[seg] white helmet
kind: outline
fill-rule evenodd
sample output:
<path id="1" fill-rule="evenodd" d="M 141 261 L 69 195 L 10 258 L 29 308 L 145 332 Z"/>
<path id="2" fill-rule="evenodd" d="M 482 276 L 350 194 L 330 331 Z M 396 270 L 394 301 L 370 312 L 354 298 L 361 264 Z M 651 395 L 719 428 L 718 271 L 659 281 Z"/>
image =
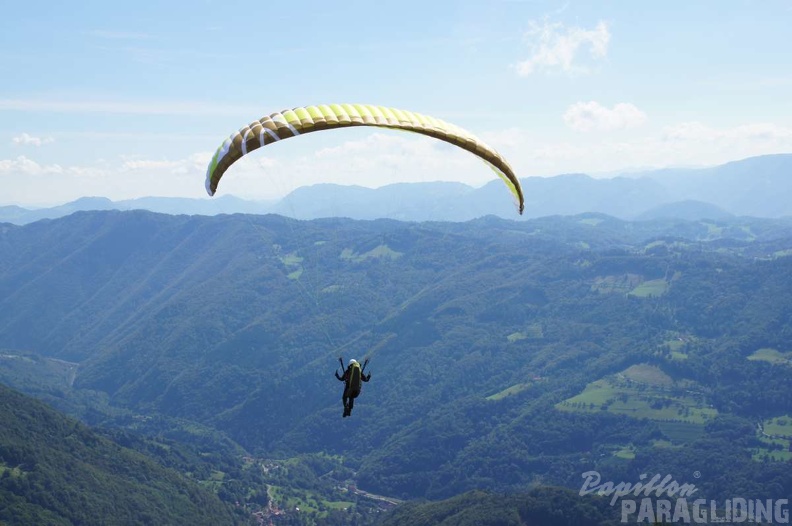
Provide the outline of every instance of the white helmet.
<path id="1" fill-rule="evenodd" d="M 358 363 L 355 359 L 350 359 L 349 362 L 350 365 Z"/>

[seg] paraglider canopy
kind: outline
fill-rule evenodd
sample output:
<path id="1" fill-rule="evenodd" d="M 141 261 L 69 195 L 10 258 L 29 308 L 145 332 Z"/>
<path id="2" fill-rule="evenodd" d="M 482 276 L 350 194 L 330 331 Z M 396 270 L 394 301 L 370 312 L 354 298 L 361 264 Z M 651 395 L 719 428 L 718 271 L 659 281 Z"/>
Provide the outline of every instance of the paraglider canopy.
<path id="1" fill-rule="evenodd" d="M 371 126 L 412 132 L 436 138 L 463 148 L 481 158 L 505 183 L 517 202 L 519 213 L 523 214 L 524 200 L 520 183 L 511 167 L 499 153 L 466 130 L 433 117 L 388 107 L 363 104 L 332 104 L 300 107 L 271 114 L 249 124 L 233 134 L 220 145 L 213 157 L 207 170 L 205 187 L 209 195 L 214 195 L 223 175 L 235 161 L 254 150 L 277 141 L 316 131 L 355 126 Z"/>

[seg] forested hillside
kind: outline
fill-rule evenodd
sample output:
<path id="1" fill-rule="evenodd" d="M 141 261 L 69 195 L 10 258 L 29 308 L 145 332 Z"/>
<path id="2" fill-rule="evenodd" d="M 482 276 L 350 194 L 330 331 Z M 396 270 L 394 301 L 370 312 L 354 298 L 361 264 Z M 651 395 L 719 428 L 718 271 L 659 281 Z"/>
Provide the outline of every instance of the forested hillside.
<path id="1" fill-rule="evenodd" d="M 330 220 L 298 221 L 276 216 L 167 216 L 143 212 L 91 212 L 19 227 L 5 225 L 0 236 L 0 342 L 3 379 L 93 423 L 177 436 L 186 441 L 229 440 L 256 456 L 279 458 L 322 452 L 340 457 L 361 489 L 398 498 L 447 498 L 476 488 L 511 492 L 539 484 L 580 488 L 582 473 L 596 468 L 609 480 L 634 480 L 642 472 L 669 472 L 683 482 L 699 470 L 698 488 L 712 498 L 751 494 L 767 499 L 791 494 L 792 346 L 792 222 L 731 217 L 720 221 L 623 221 L 592 214 L 515 222 L 489 217 L 465 223 Z M 332 375 L 339 356 L 370 359 L 371 382 L 365 385 L 351 418 L 341 419 L 341 386 Z"/>
<path id="2" fill-rule="evenodd" d="M 231 507 L 225 505 L 212 493 L 183 478 L 175 471 L 163 467 L 135 451 L 122 447 L 98 435 L 79 422 L 66 418 L 43 404 L 0 385 L 0 524 L 100 525 L 111 524 L 243 524 L 247 517 L 234 514 Z"/>
<path id="3" fill-rule="evenodd" d="M 402 506 L 381 522 L 382 526 L 416 526 L 420 525 L 453 526 L 559 526 L 566 525 L 587 526 L 606 526 L 619 524 L 617 512 L 608 506 L 607 499 L 583 498 L 571 491 L 552 488 L 510 495 L 500 495 L 479 491 L 470 492 L 441 502 L 431 503 L 415 503 Z"/>

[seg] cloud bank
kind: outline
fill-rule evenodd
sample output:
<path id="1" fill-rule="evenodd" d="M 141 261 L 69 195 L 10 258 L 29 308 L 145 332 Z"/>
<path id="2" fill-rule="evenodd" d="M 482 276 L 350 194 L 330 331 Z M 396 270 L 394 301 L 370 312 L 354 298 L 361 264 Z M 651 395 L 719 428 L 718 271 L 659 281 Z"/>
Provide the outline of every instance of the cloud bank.
<path id="1" fill-rule="evenodd" d="M 20 135 L 12 138 L 12 143 L 16 146 L 25 146 L 29 145 L 34 146 L 42 146 L 42 145 L 54 142 L 54 139 L 50 137 L 35 137 L 30 135 L 26 133 L 23 133 Z"/>
<path id="2" fill-rule="evenodd" d="M 606 57 L 611 36 L 607 23 L 601 21 L 592 29 L 586 29 L 579 27 L 566 27 L 560 23 L 550 23 L 545 20 L 541 25 L 533 21 L 524 37 L 531 49 L 531 55 L 527 59 L 520 62 L 515 66 L 518 75 L 525 77 L 541 70 L 550 70 L 559 69 L 566 73 L 581 73 L 588 70 L 576 63 L 582 50 L 588 48 L 590 57 L 596 61 Z"/>
<path id="3" fill-rule="evenodd" d="M 594 101 L 588 102 L 579 102 L 570 106 L 566 111 L 563 117 L 566 124 L 574 130 L 583 132 L 594 131 L 608 131 L 638 127 L 646 121 L 647 117 L 645 113 L 632 104 L 628 103 L 616 103 L 612 108 L 608 108 Z"/>

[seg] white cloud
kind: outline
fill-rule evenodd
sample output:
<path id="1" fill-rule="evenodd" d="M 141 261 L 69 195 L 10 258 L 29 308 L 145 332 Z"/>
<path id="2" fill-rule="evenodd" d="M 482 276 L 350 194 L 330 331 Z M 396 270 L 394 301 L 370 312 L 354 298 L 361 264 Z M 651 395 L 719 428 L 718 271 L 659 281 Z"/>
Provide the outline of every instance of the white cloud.
<path id="1" fill-rule="evenodd" d="M 235 195 L 250 199 L 281 197 L 297 187 L 322 183 L 375 187 L 400 182 L 457 181 L 477 187 L 496 178 L 474 155 L 435 139 L 388 131 L 372 132 L 350 129 L 353 139 L 338 143 L 338 136 L 317 134 L 302 141 L 284 141 L 273 148 L 264 148 L 240 159 L 226 174 L 217 195 Z M 700 122 L 688 122 L 672 127 L 616 138 L 611 134 L 553 134 L 522 128 L 483 131 L 480 136 L 504 155 L 520 177 L 547 176 L 573 172 L 594 173 L 614 173 L 636 168 L 719 164 L 751 156 L 792 151 L 792 128 L 770 123 L 748 123 L 731 127 L 716 127 Z M 206 196 L 203 186 L 206 167 L 213 152 L 208 151 L 171 158 L 149 158 L 137 156 L 121 156 L 80 165 L 48 164 L 23 156 L 0 161 L 0 177 L 3 181 L 2 202 L 35 203 L 61 203 L 86 195 L 102 195 L 115 200 L 154 195 L 202 198 Z"/>
<path id="2" fill-rule="evenodd" d="M 601 59 L 606 57 L 611 36 L 607 23 L 601 21 L 592 29 L 585 29 L 578 27 L 566 27 L 560 23 L 550 23 L 545 20 L 541 25 L 535 22 L 530 22 L 530 27 L 524 36 L 531 48 L 531 56 L 527 59 L 518 63 L 515 68 L 519 76 L 528 76 L 540 69 L 551 69 L 558 68 L 567 73 L 586 72 L 585 68 L 575 63 L 579 53 L 583 47 L 588 47 L 590 56 L 594 59 Z"/>
<path id="3" fill-rule="evenodd" d="M 19 156 L 15 159 L 0 159 L 0 175 L 4 175 L 8 174 L 12 175 L 17 174 L 31 175 L 58 174 L 63 172 L 63 168 L 59 165 L 55 164 L 49 165 L 42 165 L 33 160 L 23 156 Z"/>
<path id="4" fill-rule="evenodd" d="M 66 202 L 87 195 L 107 196 L 113 200 L 147 196 L 175 196 L 202 197 L 206 195 L 203 186 L 204 177 L 209 154 L 195 154 L 179 160 L 151 160 L 123 157 L 112 160 L 100 160 L 94 163 L 77 165 L 44 164 L 24 156 L 11 159 L 0 159 L 0 178 L 5 186 L 1 201 L 34 204 L 54 204 Z"/>
<path id="5" fill-rule="evenodd" d="M 54 139 L 50 137 L 35 137 L 30 135 L 26 133 L 22 133 L 21 135 L 12 138 L 12 143 L 17 146 L 22 145 L 26 145 L 39 146 L 50 143 L 54 142 Z"/>
<path id="6" fill-rule="evenodd" d="M 613 135 L 589 134 L 578 134 L 565 138 L 549 139 L 540 133 L 531 133 L 526 130 L 510 132 L 509 136 L 519 135 L 522 145 L 506 145 L 501 151 L 520 177 L 538 175 L 549 176 L 561 173 L 579 172 L 588 173 L 616 173 L 641 168 L 660 168 L 678 166 L 711 166 L 755 156 L 792 152 L 792 127 L 769 123 L 747 123 L 730 127 L 716 127 L 699 122 L 688 122 L 671 127 L 615 139 Z"/>
<path id="7" fill-rule="evenodd" d="M 646 122 L 646 114 L 631 103 L 617 103 L 612 108 L 608 108 L 594 101 L 588 102 L 579 102 L 570 106 L 566 111 L 563 117 L 566 124 L 573 129 L 579 131 L 607 131 L 637 127 Z"/>
<path id="8" fill-rule="evenodd" d="M 120 168 L 123 171 L 138 171 L 145 170 L 147 171 L 162 170 L 170 171 L 180 167 L 183 161 L 156 160 L 126 159 L 122 164 Z"/>
<path id="9" fill-rule="evenodd" d="M 200 174 L 204 173 L 212 155 L 208 153 L 196 153 L 181 159 L 172 160 L 168 159 L 143 159 L 138 157 L 126 156 L 121 156 L 121 165 L 114 169 L 121 173 L 134 172 L 142 174 L 170 174 L 174 175 L 195 174 Z"/>
<path id="10" fill-rule="evenodd" d="M 509 149 L 522 147 L 529 141 L 525 131 L 516 127 L 511 127 L 506 129 L 483 132 L 481 136 L 482 140 L 500 152 Z"/>
<path id="11" fill-rule="evenodd" d="M 770 123 L 754 123 L 728 128 L 714 128 L 701 123 L 693 121 L 666 128 L 663 135 L 664 139 L 671 141 L 692 141 L 728 143 L 740 141 L 763 142 L 774 142 L 789 143 L 792 139 L 792 129 Z"/>
<path id="12" fill-rule="evenodd" d="M 258 165 L 263 169 L 272 169 L 277 168 L 278 164 L 277 161 L 268 157 L 263 157 L 258 161 Z"/>
<path id="13" fill-rule="evenodd" d="M 495 176 L 487 166 L 470 153 L 436 139 L 395 132 L 366 132 L 358 130 L 362 136 L 339 144 L 332 139 L 315 137 L 314 144 L 327 144 L 313 149 L 296 150 L 306 144 L 283 144 L 269 153 L 248 155 L 237 161 L 221 182 L 219 193 L 261 198 L 271 198 L 281 196 L 301 186 L 325 183 L 362 186 L 372 188 L 399 182 L 457 181 L 477 186 L 493 180 Z"/>

